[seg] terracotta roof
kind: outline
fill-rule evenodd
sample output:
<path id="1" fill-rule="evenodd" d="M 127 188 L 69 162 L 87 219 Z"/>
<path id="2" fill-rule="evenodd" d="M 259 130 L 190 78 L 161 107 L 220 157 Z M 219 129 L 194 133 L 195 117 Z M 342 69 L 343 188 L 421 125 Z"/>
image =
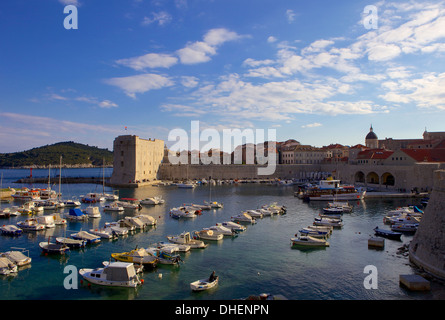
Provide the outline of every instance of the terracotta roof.
<path id="1" fill-rule="evenodd" d="M 403 152 L 418 162 L 445 162 L 445 149 L 401 149 Z"/>
<path id="2" fill-rule="evenodd" d="M 362 160 L 363 159 L 386 159 L 395 152 L 382 149 L 367 149 L 369 150 L 364 150 L 358 153 L 357 158 L 358 159 Z"/>

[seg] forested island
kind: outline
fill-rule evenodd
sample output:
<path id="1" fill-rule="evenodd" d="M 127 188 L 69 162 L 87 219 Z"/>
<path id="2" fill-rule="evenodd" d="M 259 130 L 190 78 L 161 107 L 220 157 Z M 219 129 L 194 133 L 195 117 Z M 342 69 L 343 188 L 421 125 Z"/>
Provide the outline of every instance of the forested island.
<path id="1" fill-rule="evenodd" d="M 62 166 L 67 167 L 84 167 L 107 166 L 112 166 L 113 162 L 113 152 L 109 150 L 70 141 L 65 142 L 61 142 L 50 145 L 43 146 L 20 152 L 10 153 L 0 153 L 0 168 L 25 168 L 29 167 L 40 168 L 45 168 L 49 166 L 60 166 L 60 158 L 62 155 Z"/>

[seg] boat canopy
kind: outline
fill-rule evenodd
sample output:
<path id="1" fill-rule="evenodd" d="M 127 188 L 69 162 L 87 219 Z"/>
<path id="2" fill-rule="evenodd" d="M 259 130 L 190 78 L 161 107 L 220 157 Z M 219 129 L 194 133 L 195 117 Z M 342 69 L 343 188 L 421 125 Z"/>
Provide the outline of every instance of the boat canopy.
<path id="1" fill-rule="evenodd" d="M 103 273 L 106 274 L 106 279 L 110 281 L 127 281 L 129 280 L 136 275 L 134 267 L 135 266 L 131 263 L 118 262 L 114 262 L 110 264 L 105 268 L 104 269 Z"/>
<path id="2" fill-rule="evenodd" d="M 69 211 L 69 215 L 74 216 L 82 216 L 85 214 L 79 209 L 70 209 Z"/>

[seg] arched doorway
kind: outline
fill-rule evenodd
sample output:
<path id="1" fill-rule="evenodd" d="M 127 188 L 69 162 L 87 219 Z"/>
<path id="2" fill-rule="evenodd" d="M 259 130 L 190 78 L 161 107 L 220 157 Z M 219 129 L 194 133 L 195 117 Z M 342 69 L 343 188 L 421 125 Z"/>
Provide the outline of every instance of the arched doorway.
<path id="1" fill-rule="evenodd" d="M 355 176 L 354 181 L 360 183 L 364 183 L 365 181 L 365 176 L 363 172 L 361 171 L 359 171 L 355 173 Z"/>
<path id="2" fill-rule="evenodd" d="M 366 182 L 370 184 L 379 184 L 379 177 L 375 172 L 371 172 L 367 174 L 366 178 Z"/>
<path id="3" fill-rule="evenodd" d="M 381 178 L 382 182 L 383 185 L 394 186 L 395 184 L 395 178 L 391 173 L 387 172 L 385 172 L 382 176 Z"/>

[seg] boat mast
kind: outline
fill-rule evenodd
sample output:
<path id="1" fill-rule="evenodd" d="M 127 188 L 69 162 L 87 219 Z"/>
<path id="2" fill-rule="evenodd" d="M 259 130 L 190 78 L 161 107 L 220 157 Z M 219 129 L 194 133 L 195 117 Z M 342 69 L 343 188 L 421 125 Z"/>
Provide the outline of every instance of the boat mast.
<path id="1" fill-rule="evenodd" d="M 58 199 L 60 202 L 61 192 L 61 176 L 62 160 L 62 154 L 60 157 L 59 173 L 59 188 Z"/>

